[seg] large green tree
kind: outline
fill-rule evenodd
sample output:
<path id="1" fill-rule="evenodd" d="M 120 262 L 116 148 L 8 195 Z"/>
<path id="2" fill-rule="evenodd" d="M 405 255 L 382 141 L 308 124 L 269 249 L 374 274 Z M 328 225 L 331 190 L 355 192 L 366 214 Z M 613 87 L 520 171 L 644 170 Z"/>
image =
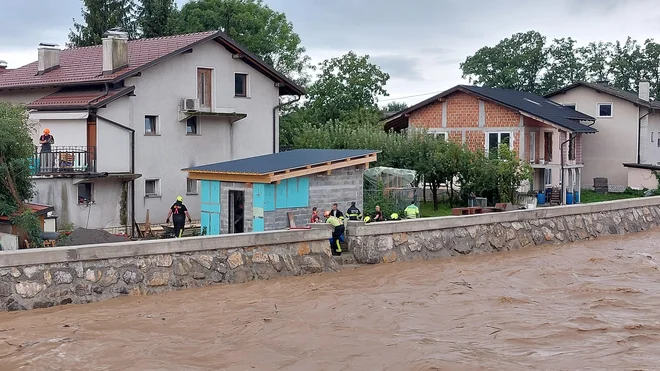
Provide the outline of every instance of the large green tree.
<path id="1" fill-rule="evenodd" d="M 146 38 L 168 36 L 176 34 L 179 28 L 178 19 L 178 9 L 175 0 L 142 0 L 139 9 L 137 20 L 138 26 L 141 33 L 141 37 Z"/>
<path id="2" fill-rule="evenodd" d="M 78 47 L 100 45 L 102 40 L 103 34 L 109 30 L 118 27 L 128 33 L 130 39 L 137 38 L 137 27 L 135 17 L 136 5 L 134 0 L 82 0 L 83 4 L 82 13 L 83 23 L 79 23 L 74 18 L 74 29 L 70 30 L 68 47 Z"/>
<path id="3" fill-rule="evenodd" d="M 31 180 L 31 171 L 30 166 L 34 153 L 34 147 L 31 136 L 32 128 L 29 124 L 27 112 L 24 107 L 10 104 L 5 102 L 0 102 L 0 153 L 0 215 L 12 216 L 12 220 L 26 236 L 34 246 L 38 246 L 42 243 L 36 217 L 29 209 L 24 208 L 24 202 L 31 199 L 33 195 L 33 184 Z"/>
<path id="4" fill-rule="evenodd" d="M 309 65 L 309 59 L 298 35 L 294 32 L 292 23 L 288 21 L 284 13 L 277 12 L 267 6 L 260 0 L 194 0 L 183 5 L 180 14 L 180 23 L 179 33 L 201 32 L 221 29 L 230 37 L 235 40 L 279 71 L 301 83 L 305 83 L 308 77 L 307 72 Z"/>
<path id="5" fill-rule="evenodd" d="M 370 62 L 368 54 L 361 56 L 352 51 L 344 55 L 326 60 L 319 64 L 319 74 L 314 82 L 309 87 L 305 107 L 308 111 L 311 121 L 318 124 L 322 124 L 332 120 L 337 120 L 360 110 L 372 110 L 378 113 L 378 96 L 388 96 L 385 86 L 390 77 L 387 73 L 382 71 L 378 66 Z"/>

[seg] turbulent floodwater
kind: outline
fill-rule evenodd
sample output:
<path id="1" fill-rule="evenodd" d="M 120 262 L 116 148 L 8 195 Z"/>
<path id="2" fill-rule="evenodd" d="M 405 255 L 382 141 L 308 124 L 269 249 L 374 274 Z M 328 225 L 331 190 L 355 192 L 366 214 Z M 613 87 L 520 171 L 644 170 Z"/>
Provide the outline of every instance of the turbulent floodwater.
<path id="1" fill-rule="evenodd" d="M 408 370 L 660 370 L 660 230 L 624 237 L 615 237 L 561 246 L 550 246 L 505 253 L 434 261 L 371 266 L 342 272 L 188 290 L 150 297 L 126 297 L 100 303 L 0 314 L 0 370 Z"/>

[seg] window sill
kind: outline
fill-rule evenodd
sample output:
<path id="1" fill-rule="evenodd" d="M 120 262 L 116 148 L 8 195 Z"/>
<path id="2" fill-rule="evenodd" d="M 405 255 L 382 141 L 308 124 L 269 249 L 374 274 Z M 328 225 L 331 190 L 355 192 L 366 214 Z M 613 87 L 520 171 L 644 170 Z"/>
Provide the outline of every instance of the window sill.
<path id="1" fill-rule="evenodd" d="M 243 99 L 249 99 L 252 97 L 247 96 L 243 96 L 235 95 L 234 98 Z"/>
<path id="2" fill-rule="evenodd" d="M 610 119 L 614 117 L 612 116 L 597 116 L 597 118 L 602 119 L 600 118 L 605 119 Z"/>
<path id="3" fill-rule="evenodd" d="M 153 137 L 161 136 L 161 134 L 149 134 L 145 133 L 144 136 Z"/>
<path id="4" fill-rule="evenodd" d="M 198 137 L 202 135 L 201 134 L 195 133 L 186 133 L 186 136 L 194 137 Z"/>
<path id="5" fill-rule="evenodd" d="M 187 191 L 186 196 L 198 196 L 199 194 L 198 192 L 190 193 L 188 193 Z"/>
<path id="6" fill-rule="evenodd" d="M 91 202 L 78 202 L 77 204 L 82 206 L 89 205 L 93 205 L 96 203 L 93 201 L 89 201 Z"/>
<path id="7" fill-rule="evenodd" d="M 153 195 L 146 195 L 144 196 L 145 200 L 147 198 L 161 198 L 161 196 L 159 195 L 155 195 L 155 194 Z"/>

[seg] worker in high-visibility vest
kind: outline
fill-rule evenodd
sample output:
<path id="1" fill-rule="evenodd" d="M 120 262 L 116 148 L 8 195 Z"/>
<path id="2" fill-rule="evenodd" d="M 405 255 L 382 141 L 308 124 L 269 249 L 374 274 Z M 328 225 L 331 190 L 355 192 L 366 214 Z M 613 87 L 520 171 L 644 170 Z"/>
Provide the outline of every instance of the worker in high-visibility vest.
<path id="1" fill-rule="evenodd" d="M 356 202 L 351 202 L 351 205 L 347 210 L 346 214 L 350 220 L 356 221 L 362 219 L 362 214 L 360 210 L 356 207 Z"/>
<path id="2" fill-rule="evenodd" d="M 407 219 L 414 219 L 419 218 L 419 208 L 414 204 L 413 200 L 410 205 L 409 205 L 405 208 L 404 213 Z"/>
<path id="3" fill-rule="evenodd" d="M 332 238 L 330 240 L 330 244 L 332 255 L 340 256 L 342 251 L 340 241 L 345 229 L 344 225 L 340 219 L 336 217 L 331 215 L 330 211 L 324 211 L 324 217 L 326 218 L 326 222 L 333 226 Z"/>

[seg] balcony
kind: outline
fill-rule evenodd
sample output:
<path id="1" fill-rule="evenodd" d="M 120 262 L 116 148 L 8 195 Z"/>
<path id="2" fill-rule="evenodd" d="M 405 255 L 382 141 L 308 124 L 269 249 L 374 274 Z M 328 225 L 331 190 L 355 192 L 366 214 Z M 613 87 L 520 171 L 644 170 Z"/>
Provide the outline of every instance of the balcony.
<path id="1" fill-rule="evenodd" d="M 32 175 L 56 175 L 94 173 L 96 172 L 96 147 L 74 146 L 52 146 L 50 152 L 40 152 L 39 148 L 35 147 L 34 154 L 31 164 Z"/>

